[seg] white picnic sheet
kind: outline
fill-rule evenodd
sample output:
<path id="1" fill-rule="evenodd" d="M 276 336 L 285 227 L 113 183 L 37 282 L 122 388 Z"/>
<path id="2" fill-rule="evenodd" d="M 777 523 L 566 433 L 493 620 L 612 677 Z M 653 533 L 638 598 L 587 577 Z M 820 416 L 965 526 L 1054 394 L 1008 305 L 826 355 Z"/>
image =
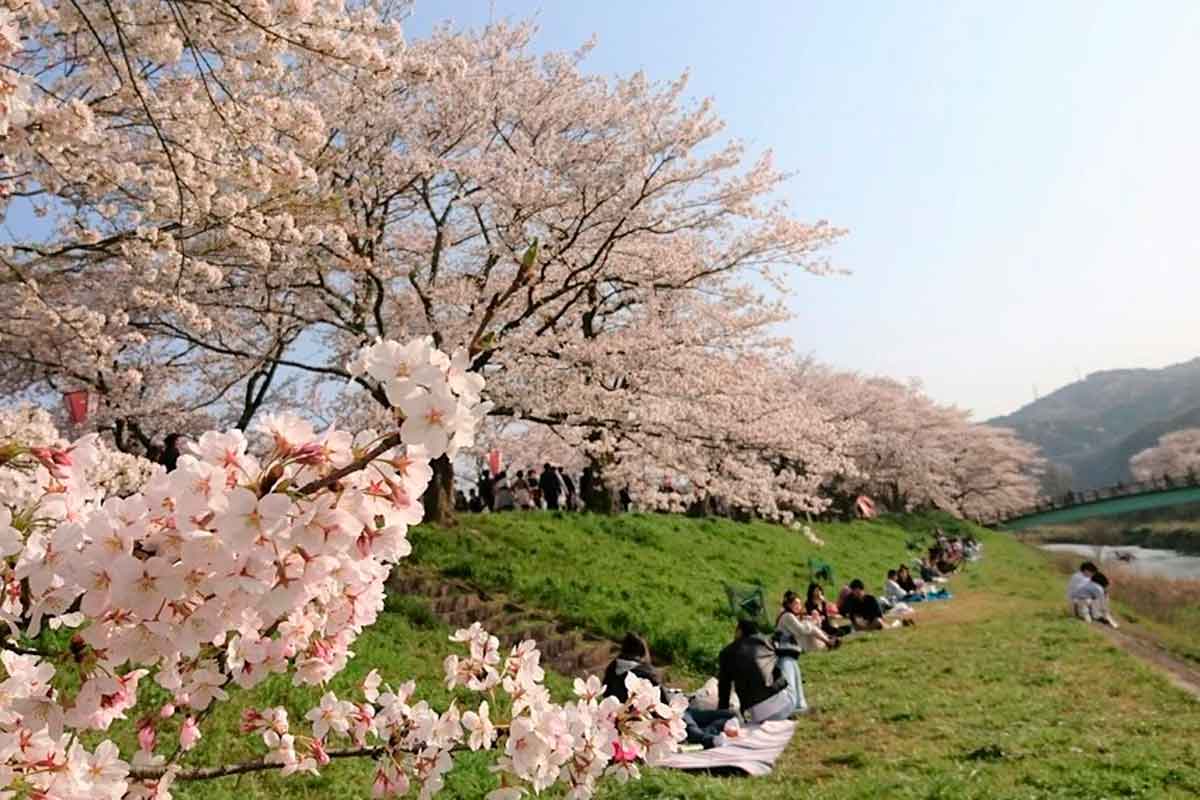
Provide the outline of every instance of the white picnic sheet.
<path id="1" fill-rule="evenodd" d="M 740 770 L 751 776 L 760 777 L 770 773 L 774 763 L 786 748 L 796 728 L 795 721 L 770 721 L 759 724 L 743 724 L 739 737 L 729 740 L 729 744 L 701 751 L 673 753 L 655 766 L 686 770 L 733 768 Z"/>

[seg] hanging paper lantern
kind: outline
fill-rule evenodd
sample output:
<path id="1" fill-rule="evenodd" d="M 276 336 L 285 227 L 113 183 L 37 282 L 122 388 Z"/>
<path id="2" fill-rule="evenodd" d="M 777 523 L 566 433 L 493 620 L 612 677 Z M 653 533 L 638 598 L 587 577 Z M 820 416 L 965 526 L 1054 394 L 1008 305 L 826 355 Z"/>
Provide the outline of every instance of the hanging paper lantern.
<path id="1" fill-rule="evenodd" d="M 856 507 L 860 517 L 866 519 L 873 519 L 878 515 L 872 499 L 865 495 L 861 495 L 857 498 Z"/>
<path id="2" fill-rule="evenodd" d="M 501 452 L 497 449 L 492 449 L 488 454 L 488 464 L 493 475 L 499 475 L 501 464 Z"/>
<path id="3" fill-rule="evenodd" d="M 85 390 L 76 390 L 62 394 L 69 418 L 72 424 L 80 425 L 86 422 L 88 415 L 89 393 Z"/>

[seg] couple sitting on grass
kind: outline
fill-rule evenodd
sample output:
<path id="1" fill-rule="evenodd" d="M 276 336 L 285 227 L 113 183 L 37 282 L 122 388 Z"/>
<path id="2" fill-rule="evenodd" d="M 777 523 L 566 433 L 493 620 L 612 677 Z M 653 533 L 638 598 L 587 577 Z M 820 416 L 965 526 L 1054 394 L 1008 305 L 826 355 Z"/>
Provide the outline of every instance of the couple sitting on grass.
<path id="1" fill-rule="evenodd" d="M 1067 598 L 1073 614 L 1084 621 L 1104 623 L 1114 628 L 1120 627 L 1111 615 L 1108 605 L 1108 579 L 1091 561 L 1082 563 L 1079 570 L 1070 577 L 1067 590 Z"/>
<path id="2" fill-rule="evenodd" d="M 906 564 L 900 564 L 898 569 L 888 570 L 884 588 L 884 596 L 886 600 L 894 605 L 901 603 L 919 602 L 931 599 L 937 599 L 950 597 L 948 591 L 945 587 L 935 583 L 927 584 L 924 580 L 914 578 Z"/>
<path id="3" fill-rule="evenodd" d="M 684 717 L 688 743 L 710 748 L 723 745 L 740 731 L 739 720 L 756 724 L 768 721 L 783 720 L 808 709 L 796 660 L 801 651 L 793 643 L 759 633 L 757 622 L 743 618 L 736 625 L 733 642 L 724 648 L 719 655 L 716 709 L 711 708 L 697 696 L 693 698 Z M 634 633 L 628 633 L 616 658 L 608 665 L 603 678 L 605 694 L 624 701 L 629 696 L 625 681 L 629 674 L 648 680 L 661 688 L 663 702 L 668 702 L 673 689 L 662 687 L 660 678 L 650 661 L 649 650 L 644 639 Z M 733 691 L 737 696 L 741 712 L 731 710 Z"/>
<path id="4" fill-rule="evenodd" d="M 863 581 L 856 579 L 842 589 L 836 605 L 842 616 L 848 618 L 856 630 L 880 630 L 915 625 L 914 612 L 906 603 L 891 600 L 886 597 L 880 598 L 866 593 Z"/>

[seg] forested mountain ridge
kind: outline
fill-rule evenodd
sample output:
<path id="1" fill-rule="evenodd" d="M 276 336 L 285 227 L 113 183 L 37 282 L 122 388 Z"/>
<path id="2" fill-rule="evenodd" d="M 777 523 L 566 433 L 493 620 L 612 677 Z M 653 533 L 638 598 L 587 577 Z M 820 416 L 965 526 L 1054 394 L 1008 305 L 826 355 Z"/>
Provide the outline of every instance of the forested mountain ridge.
<path id="1" fill-rule="evenodd" d="M 1057 465 L 1070 468 L 1075 489 L 1097 487 L 1131 479 L 1128 462 L 1132 455 L 1155 444 L 1160 435 L 1184 428 L 1200 426 L 1200 357 L 1159 369 L 1117 369 L 1093 373 L 1027 405 L 1009 415 L 992 419 L 989 424 L 1012 428 L 1024 439 L 1039 446 L 1044 456 Z"/>

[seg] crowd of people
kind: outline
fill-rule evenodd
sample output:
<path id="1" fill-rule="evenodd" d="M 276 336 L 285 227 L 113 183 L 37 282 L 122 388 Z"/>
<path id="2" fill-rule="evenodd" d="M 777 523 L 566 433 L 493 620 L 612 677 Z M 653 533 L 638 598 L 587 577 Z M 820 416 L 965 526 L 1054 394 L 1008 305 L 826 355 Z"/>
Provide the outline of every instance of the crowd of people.
<path id="1" fill-rule="evenodd" d="M 736 622 L 732 641 L 719 653 L 715 698 L 704 698 L 701 693 L 691 696 L 685 720 L 689 743 L 707 748 L 718 746 L 739 733 L 741 724 L 790 719 L 809 710 L 799 662 L 804 653 L 837 649 L 848 635 L 915 625 L 912 603 L 947 597 L 946 576 L 982 555 L 982 545 L 972 537 L 948 538 L 938 529 L 933 547 L 912 565 L 920 570 L 922 578 L 915 577 L 907 563 L 887 572 L 882 597 L 868 593 L 862 579 L 853 579 L 841 589 L 835 603 L 826 598 L 822 584 L 812 581 L 803 597 L 794 591 L 785 592 L 771 633 L 764 632 L 759 622 L 744 617 Z M 665 687 L 651 663 L 649 648 L 641 635 L 628 633 L 616 658 L 609 664 L 603 679 L 607 694 L 623 700 L 627 695 L 626 676 L 645 678 L 660 688 L 666 703 L 675 690 Z"/>
<path id="2" fill-rule="evenodd" d="M 562 467 L 546 463 L 539 473 L 536 469 L 518 470 L 511 478 L 506 470 L 494 474 L 485 468 L 479 472 L 475 487 L 464 493 L 459 489 L 456 494 L 456 510 L 463 512 L 479 513 L 507 511 L 553 510 L 580 511 L 596 508 L 598 495 L 605 490 L 590 467 L 584 468 L 577 481 Z M 627 489 L 621 489 L 616 498 L 620 511 L 628 511 L 633 503 Z"/>
<path id="3" fill-rule="evenodd" d="M 816 651 L 837 649 L 847 636 L 916 624 L 911 604 L 949 597 L 946 585 L 949 576 L 982 556 L 982 546 L 974 537 L 952 538 L 937 530 L 935 543 L 910 565 L 902 563 L 887 572 L 881 597 L 868 593 L 863 581 L 855 578 L 841 589 L 835 603 L 828 600 L 820 583 L 811 582 L 804 597 L 793 591 L 785 591 L 772 633 L 765 633 L 755 619 L 738 619 L 731 642 L 720 651 L 714 697 L 705 697 L 703 690 L 691 696 L 685 719 L 688 743 L 706 748 L 720 746 L 740 733 L 741 725 L 793 718 L 809 711 L 800 668 L 801 655 Z M 640 635 L 628 633 L 616 658 L 609 664 L 603 679 L 606 693 L 623 700 L 627 697 L 626 676 L 632 675 L 649 680 L 661 690 L 664 703 L 677 691 L 664 686 L 651 662 L 649 647 Z M 1067 597 L 1072 613 L 1080 618 L 1118 627 L 1108 608 L 1108 578 L 1091 562 L 1084 562 L 1068 582 Z"/>

